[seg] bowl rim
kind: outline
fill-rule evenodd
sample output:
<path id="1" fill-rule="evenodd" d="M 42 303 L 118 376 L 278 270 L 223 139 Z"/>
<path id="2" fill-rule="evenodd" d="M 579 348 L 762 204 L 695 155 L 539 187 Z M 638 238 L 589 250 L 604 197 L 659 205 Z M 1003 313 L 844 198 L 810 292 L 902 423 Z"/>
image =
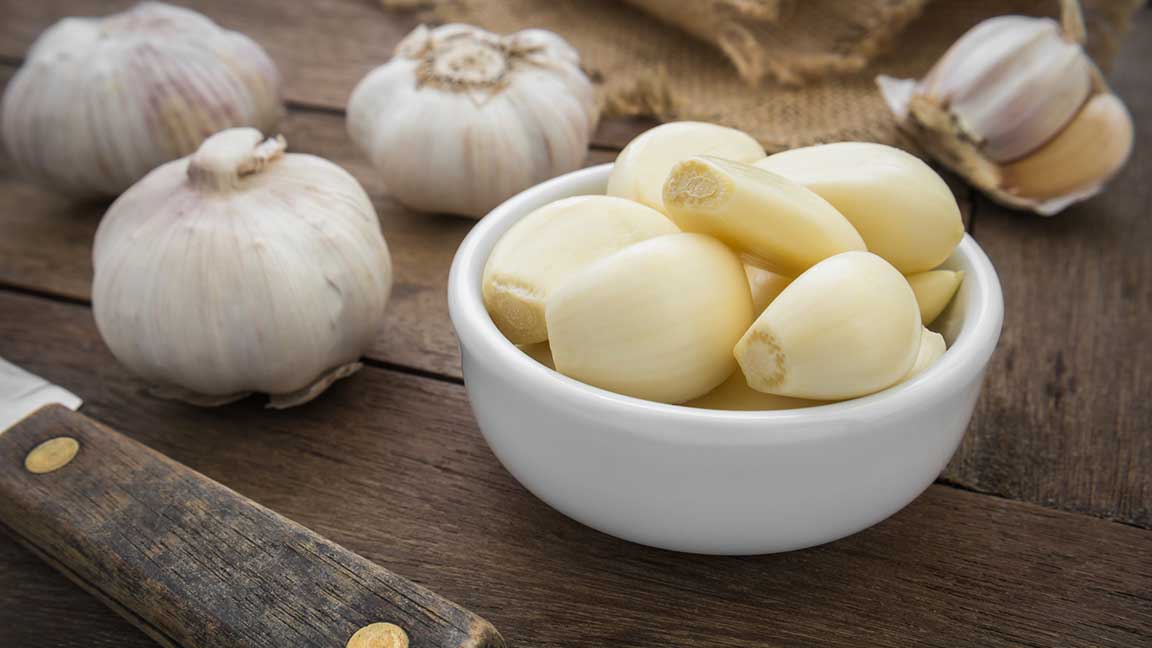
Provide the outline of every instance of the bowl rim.
<path id="1" fill-rule="evenodd" d="M 508 228 L 532 211 L 528 206 L 553 193 L 550 200 L 588 194 L 573 190 L 591 184 L 606 184 L 613 164 L 605 163 L 565 174 L 536 185 L 503 202 L 474 226 L 457 250 L 448 278 L 449 315 L 461 345 L 487 362 L 498 362 L 500 370 L 527 381 L 534 381 L 540 390 L 551 390 L 551 396 L 611 414 L 674 417 L 681 421 L 722 421 L 761 423 L 832 423 L 874 417 L 954 394 L 960 386 L 981 374 L 998 342 L 1003 316 L 1002 292 L 996 271 L 979 245 L 966 233 L 954 253 L 967 260 L 969 268 L 965 270 L 965 284 L 973 291 L 969 310 L 952 345 L 936 363 L 912 379 L 868 396 L 806 408 L 763 411 L 716 410 L 661 403 L 619 394 L 578 381 L 540 364 L 513 344 L 497 328 L 484 307 L 481 290 L 483 269 L 493 246 Z"/>

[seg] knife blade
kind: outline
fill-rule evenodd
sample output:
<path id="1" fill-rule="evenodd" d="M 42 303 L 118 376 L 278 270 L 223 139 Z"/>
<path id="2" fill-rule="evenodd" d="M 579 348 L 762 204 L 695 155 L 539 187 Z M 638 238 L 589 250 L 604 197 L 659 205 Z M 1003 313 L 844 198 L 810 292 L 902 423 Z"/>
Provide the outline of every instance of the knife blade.
<path id="1" fill-rule="evenodd" d="M 268 646 L 374 648 L 430 647 L 504 648 L 505 642 L 494 627 L 478 615 L 326 539 L 193 470 L 73 410 L 81 405 L 80 397 L 0 358 L 0 528 L 162 645 L 174 648 L 264 648 Z"/>

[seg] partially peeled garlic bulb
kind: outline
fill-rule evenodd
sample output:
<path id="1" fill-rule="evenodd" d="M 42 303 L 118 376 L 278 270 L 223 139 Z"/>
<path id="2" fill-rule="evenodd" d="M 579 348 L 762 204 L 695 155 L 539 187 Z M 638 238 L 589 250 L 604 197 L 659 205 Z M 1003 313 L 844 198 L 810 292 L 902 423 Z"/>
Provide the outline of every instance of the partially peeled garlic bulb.
<path id="1" fill-rule="evenodd" d="M 674 165 L 664 185 L 663 198 L 665 212 L 682 230 L 713 236 L 741 253 L 749 263 L 783 275 L 796 276 L 821 260 L 846 251 L 866 249 L 864 241 L 844 216 L 825 200 L 810 190 L 779 175 L 750 165 L 711 157 L 693 157 Z"/>
<path id="2" fill-rule="evenodd" d="M 570 276 L 591 263 L 636 242 L 662 235 L 678 232 L 678 228 L 662 214 L 641 204 L 615 197 L 592 195 L 564 199 L 550 203 L 534 211 L 518 222 L 503 235 L 490 255 L 483 274 L 482 293 L 486 307 L 495 324 L 511 342 L 522 345 L 542 342 L 548 339 L 545 317 L 545 304 L 551 292 Z"/>
<path id="3" fill-rule="evenodd" d="M 416 209 L 480 217 L 511 196 L 546 179 L 580 167 L 599 116 L 592 84 L 580 69 L 578 53 L 558 35 L 537 28 L 500 36 L 471 25 L 450 24 L 431 29 L 420 26 L 398 44 L 393 59 L 370 73 L 357 86 L 349 99 L 347 127 L 352 140 L 368 155 L 397 201 Z"/>
<path id="4" fill-rule="evenodd" d="M 203 405 L 222 404 L 256 391 L 271 395 L 271 407 L 287 407 L 311 400 L 334 381 L 360 368 L 358 360 L 377 335 L 391 287 L 391 260 L 373 206 L 357 181 L 340 167 L 314 155 L 286 154 L 284 138 L 265 140 L 258 130 L 243 128 L 222 131 L 206 140 L 194 155 L 160 166 L 121 196 L 107 211 L 97 232 L 94 249 L 93 309 L 100 334 L 119 361 L 159 387 L 160 394 Z"/>
<path id="5" fill-rule="evenodd" d="M 807 188 L 827 201 L 841 213 L 859 233 L 870 251 L 882 257 L 905 274 L 925 271 L 936 267 L 946 259 L 964 236 L 964 228 L 959 207 L 950 189 L 941 177 L 920 159 L 900 149 L 879 144 L 858 142 L 842 142 L 798 148 L 778 153 L 757 162 L 754 166 L 773 172 Z"/>
<path id="6" fill-rule="evenodd" d="M 905 278 L 885 260 L 869 252 L 851 251 L 828 258 L 795 279 L 756 320 L 734 347 L 734 354 L 751 388 L 767 393 L 806 399 L 835 400 L 859 397 L 885 389 L 903 379 L 913 367 L 920 348 L 923 328 L 915 297 Z"/>
<path id="7" fill-rule="evenodd" d="M 663 186 L 674 165 L 693 156 L 705 155 L 738 162 L 751 163 L 766 156 L 763 147 L 751 136 L 738 130 L 709 123 L 684 121 L 661 124 L 635 137 L 619 154 L 612 169 L 606 194 L 633 200 L 663 211 Z"/>
<path id="8" fill-rule="evenodd" d="M 702 396 L 726 380 L 736 367 L 730 350 L 752 321 L 752 305 L 744 269 L 736 255 L 721 243 L 703 235 L 679 233 L 652 238 L 632 245 L 591 264 L 564 282 L 547 300 L 546 317 L 552 355 L 558 372 L 597 387 L 639 398 L 668 403 L 680 403 Z"/>
<path id="9" fill-rule="evenodd" d="M 0 126 L 8 153 L 23 174 L 58 192 L 82 198 L 118 195 L 158 165 L 194 152 L 204 138 L 226 127 L 252 126 L 265 131 L 273 130 L 282 112 L 278 71 L 263 49 L 242 34 L 223 29 L 195 11 L 149 1 L 124 12 L 101 18 L 64 18 L 40 35 L 4 93 Z"/>
<path id="10" fill-rule="evenodd" d="M 1077 0 L 1063 0 L 1063 25 L 1049 18 L 999 16 L 982 22 L 962 36 L 920 81 L 879 77 L 877 81 L 899 124 L 936 158 L 999 202 L 1051 216 L 1070 204 L 1091 197 L 1123 166 L 1131 150 L 1133 135 L 1131 117 L 1082 48 L 1084 28 Z"/>

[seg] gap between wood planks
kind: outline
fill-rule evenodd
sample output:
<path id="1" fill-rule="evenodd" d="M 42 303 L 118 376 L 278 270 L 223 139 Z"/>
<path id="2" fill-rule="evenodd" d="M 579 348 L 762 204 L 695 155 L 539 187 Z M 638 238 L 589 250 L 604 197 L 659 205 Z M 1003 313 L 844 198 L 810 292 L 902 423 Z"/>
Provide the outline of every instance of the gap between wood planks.
<path id="1" fill-rule="evenodd" d="M 460 387 L 464 386 L 463 379 L 397 363 L 362 356 L 361 361 L 367 371 L 377 370 L 402 374 L 417 378 L 449 384 Z M 90 309 L 91 305 L 89 301 L 0 282 L 0 292 L 4 292 L 22 295 L 36 299 L 66 304 Z M 933 483 L 962 491 L 1012 502 L 1022 501 L 998 493 L 977 488 L 940 476 Z M 1142 530 L 1148 529 L 1135 523 L 1119 519 L 1107 518 L 1074 511 L 1064 511 L 1067 513 L 1084 516 L 1093 519 L 1099 519 Z M 104 420 L 95 414 L 92 418 L 112 427 L 113 422 Z"/>

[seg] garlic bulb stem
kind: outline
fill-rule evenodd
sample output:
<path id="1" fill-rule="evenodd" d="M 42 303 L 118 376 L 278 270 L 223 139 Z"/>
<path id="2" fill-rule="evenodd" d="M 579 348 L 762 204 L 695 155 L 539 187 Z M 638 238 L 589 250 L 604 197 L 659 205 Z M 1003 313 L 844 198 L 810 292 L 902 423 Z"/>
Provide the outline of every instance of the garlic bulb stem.
<path id="1" fill-rule="evenodd" d="M 236 189 L 242 177 L 260 172 L 272 161 L 277 159 L 285 152 L 286 142 L 282 135 L 264 140 L 263 136 L 258 130 L 249 128 L 227 129 L 208 138 L 190 159 L 188 169 L 189 180 L 196 187 L 208 190 L 221 191 Z"/>

